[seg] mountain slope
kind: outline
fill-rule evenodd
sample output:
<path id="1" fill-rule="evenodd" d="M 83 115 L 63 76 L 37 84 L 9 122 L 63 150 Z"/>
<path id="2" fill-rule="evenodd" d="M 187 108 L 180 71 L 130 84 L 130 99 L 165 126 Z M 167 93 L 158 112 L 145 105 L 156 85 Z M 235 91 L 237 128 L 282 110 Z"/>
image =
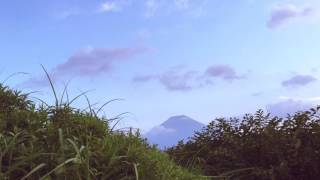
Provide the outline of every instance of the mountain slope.
<path id="1" fill-rule="evenodd" d="M 153 144 L 157 144 L 159 148 L 164 149 L 165 147 L 169 147 L 173 146 L 178 143 L 179 140 L 187 140 L 187 138 L 192 136 L 195 131 L 201 130 L 202 127 L 204 127 L 204 124 L 200 123 L 193 119 L 184 115 L 179 115 L 181 116 L 174 116 L 170 118 L 166 121 L 160 125 L 153 128 L 147 133 L 145 135 L 149 142 Z"/>

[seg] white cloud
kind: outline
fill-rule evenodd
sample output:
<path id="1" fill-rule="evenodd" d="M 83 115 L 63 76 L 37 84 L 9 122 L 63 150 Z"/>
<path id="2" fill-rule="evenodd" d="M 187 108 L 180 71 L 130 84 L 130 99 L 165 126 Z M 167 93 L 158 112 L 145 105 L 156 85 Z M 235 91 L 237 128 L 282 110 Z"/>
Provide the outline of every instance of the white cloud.
<path id="1" fill-rule="evenodd" d="M 172 13 L 177 11 L 186 13 L 187 14 L 198 17 L 204 14 L 204 8 L 206 4 L 207 0 L 146 0 L 144 1 L 145 11 L 144 16 L 148 18 L 153 17 L 159 15 L 168 15 Z"/>
<path id="2" fill-rule="evenodd" d="M 108 2 L 103 2 L 105 3 L 101 4 L 99 11 L 100 12 L 113 12 L 118 11 L 120 10 L 118 6 L 115 2 L 111 1 L 113 2 L 106 1 Z"/>
<path id="3" fill-rule="evenodd" d="M 149 133 L 152 133 L 149 135 L 155 135 L 164 134 L 171 133 L 175 133 L 176 131 L 175 129 L 167 128 L 161 125 L 159 126 L 157 126 L 152 129 Z"/>

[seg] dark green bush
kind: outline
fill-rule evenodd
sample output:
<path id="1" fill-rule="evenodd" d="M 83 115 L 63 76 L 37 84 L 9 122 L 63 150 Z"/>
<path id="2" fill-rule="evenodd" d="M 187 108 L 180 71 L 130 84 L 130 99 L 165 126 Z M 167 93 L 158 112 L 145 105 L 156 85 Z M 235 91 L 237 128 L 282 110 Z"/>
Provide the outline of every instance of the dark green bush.
<path id="1" fill-rule="evenodd" d="M 222 118 L 214 120 L 205 128 L 201 131 L 196 133 L 188 142 L 184 143 L 180 142 L 177 146 L 167 150 L 171 157 L 179 164 L 190 169 L 199 169 L 206 175 L 229 179 L 281 179 L 286 180 L 290 179 L 294 180 L 319 179 L 320 175 L 320 125 L 319 108 L 308 111 L 297 113 L 284 119 L 264 114 L 261 110 L 254 115 L 246 115 L 242 120 L 235 118 L 228 119 Z"/>

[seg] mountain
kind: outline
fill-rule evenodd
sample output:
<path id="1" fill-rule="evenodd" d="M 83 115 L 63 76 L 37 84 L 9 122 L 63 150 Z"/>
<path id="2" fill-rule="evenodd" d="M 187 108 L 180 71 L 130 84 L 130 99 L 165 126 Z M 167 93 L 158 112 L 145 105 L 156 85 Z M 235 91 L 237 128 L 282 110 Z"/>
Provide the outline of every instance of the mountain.
<path id="1" fill-rule="evenodd" d="M 157 144 L 160 149 L 162 149 L 176 145 L 180 140 L 186 140 L 193 135 L 195 131 L 201 130 L 205 125 L 191 118 L 184 115 L 179 115 L 181 116 L 175 116 L 171 117 L 160 125 L 153 128 L 148 132 L 145 135 L 145 136 L 151 144 Z"/>

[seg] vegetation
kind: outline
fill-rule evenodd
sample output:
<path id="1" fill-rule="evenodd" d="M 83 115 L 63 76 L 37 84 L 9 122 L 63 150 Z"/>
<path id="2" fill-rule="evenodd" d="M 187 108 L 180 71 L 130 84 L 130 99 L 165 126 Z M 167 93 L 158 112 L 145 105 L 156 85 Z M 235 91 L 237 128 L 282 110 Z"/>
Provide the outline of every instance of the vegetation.
<path id="1" fill-rule="evenodd" d="M 75 99 L 65 102 L 56 100 L 56 104 L 52 106 L 48 105 L 44 102 L 40 107 L 37 107 L 34 102 L 30 101 L 27 94 L 12 90 L 0 83 L 0 180 L 22 179 L 20 180 L 35 179 L 45 180 L 56 179 L 77 179 L 118 180 L 143 179 L 147 180 L 204 179 L 204 178 L 191 174 L 171 161 L 165 153 L 159 151 L 154 147 L 149 146 L 140 136 L 139 132 L 131 129 L 127 131 L 114 131 L 110 126 L 110 119 L 102 118 L 97 116 L 98 112 L 94 111 L 89 104 L 88 111 L 72 108 L 71 104 Z"/>
<path id="2" fill-rule="evenodd" d="M 228 119 L 220 118 L 213 121 L 205 128 L 201 131 L 196 133 L 187 143 L 180 142 L 177 146 L 167 150 L 168 154 L 179 164 L 191 170 L 201 170 L 205 175 L 225 179 L 249 179 L 306 180 L 319 179 L 320 175 L 320 120 L 319 111 L 320 107 L 309 111 L 297 113 L 284 119 L 276 117 L 272 117 L 261 110 L 252 115 L 245 115 L 242 120 L 235 118 Z"/>
<path id="3" fill-rule="evenodd" d="M 202 131 L 198 132 L 185 143 L 181 141 L 178 145 L 161 152 L 154 146 L 150 146 L 140 135 L 139 131 L 131 129 L 119 131 L 110 126 L 110 122 L 118 119 L 108 119 L 97 115 L 102 109 L 94 110 L 88 101 L 88 111 L 74 108 L 70 105 L 80 96 L 86 97 L 85 92 L 70 101 L 65 89 L 59 101 L 52 85 L 56 101 L 55 105 L 49 105 L 44 102 L 39 106 L 29 99 L 28 95 L 11 89 L 0 83 L 0 179 L 7 180 L 15 179 L 28 180 L 38 179 L 43 180 L 57 179 L 102 180 L 140 180 L 184 180 L 211 179 L 264 179 L 291 180 L 319 179 L 320 175 L 320 107 L 303 112 L 299 112 L 286 118 L 273 117 L 259 109 L 254 115 L 246 114 L 243 119 L 235 118 L 220 118 L 213 121 L 206 127 Z M 67 98 L 66 102 L 62 101 L 65 94 Z M 194 175 L 203 174 L 204 176 Z"/>

